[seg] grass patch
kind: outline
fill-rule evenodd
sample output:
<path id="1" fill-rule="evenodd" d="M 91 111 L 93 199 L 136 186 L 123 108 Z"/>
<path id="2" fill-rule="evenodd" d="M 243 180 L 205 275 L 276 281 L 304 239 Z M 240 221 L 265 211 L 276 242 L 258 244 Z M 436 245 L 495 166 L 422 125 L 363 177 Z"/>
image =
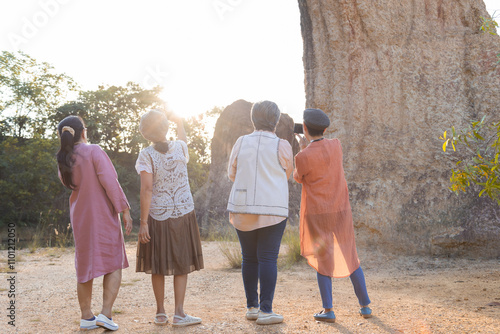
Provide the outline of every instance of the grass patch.
<path id="1" fill-rule="evenodd" d="M 241 268 L 242 259 L 241 250 L 236 232 L 233 226 L 228 222 L 214 221 L 209 223 L 207 227 L 201 229 L 202 240 L 207 241 L 213 241 L 217 242 L 218 248 L 224 256 L 227 264 L 229 268 L 236 269 Z"/>
<path id="2" fill-rule="evenodd" d="M 219 249 L 224 256 L 227 264 L 229 268 L 236 269 L 241 268 L 242 261 L 241 250 L 236 232 L 232 225 L 225 224 L 218 222 L 205 229 L 204 240 L 209 241 L 216 241 Z M 278 260 L 278 265 L 280 269 L 288 269 L 298 263 L 304 263 L 305 259 L 301 256 L 300 245 L 299 227 L 287 223 L 287 225 L 283 235 L 280 252 Z"/>
<path id="3" fill-rule="evenodd" d="M 133 283 L 128 283 L 130 282 L 124 283 L 122 281 L 121 285 L 122 287 L 125 286 L 132 286 L 135 284 Z"/>
<path id="4" fill-rule="evenodd" d="M 1 266 L 0 269 L 0 273 L 5 273 L 10 271 L 8 266 L 6 264 L 5 266 Z"/>
<path id="5" fill-rule="evenodd" d="M 230 268 L 235 269 L 239 269 L 242 265 L 242 260 L 241 249 L 239 243 L 237 242 L 225 240 L 226 241 L 219 241 L 218 244 L 219 249 L 222 253 L 226 259 L 226 261 Z"/>
<path id="6" fill-rule="evenodd" d="M 28 246 L 30 253 L 34 253 L 39 247 L 56 247 L 63 248 L 74 245 L 74 241 L 72 231 L 71 224 L 55 224 L 54 215 L 58 214 L 57 210 L 53 212 L 49 211 L 45 216 L 40 215 L 39 222 L 35 230 L 32 234 L 31 241 Z"/>
<path id="7" fill-rule="evenodd" d="M 211 221 L 206 227 L 202 227 L 200 231 L 201 237 L 203 241 L 238 241 L 238 237 L 234 228 L 228 221 Z"/>
<path id="8" fill-rule="evenodd" d="M 301 256 L 299 227 L 288 224 L 286 227 L 282 240 L 283 255 L 280 251 L 280 256 L 278 261 L 278 265 L 282 268 L 286 269 L 291 267 L 296 264 L 305 262 L 305 259 Z"/>

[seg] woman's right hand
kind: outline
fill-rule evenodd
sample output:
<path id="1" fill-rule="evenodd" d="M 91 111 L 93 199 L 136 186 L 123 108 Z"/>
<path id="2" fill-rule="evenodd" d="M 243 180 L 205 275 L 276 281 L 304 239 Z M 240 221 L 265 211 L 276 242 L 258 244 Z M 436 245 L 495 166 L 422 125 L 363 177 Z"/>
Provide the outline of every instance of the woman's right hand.
<path id="1" fill-rule="evenodd" d="M 143 244 L 145 244 L 149 242 L 151 238 L 150 238 L 148 225 L 147 223 L 143 223 L 141 222 L 139 231 L 138 236 L 138 241 Z"/>
<path id="2" fill-rule="evenodd" d="M 307 147 L 309 143 L 309 142 L 305 136 L 303 135 L 295 134 L 295 136 L 299 144 L 300 149 L 301 151 Z"/>

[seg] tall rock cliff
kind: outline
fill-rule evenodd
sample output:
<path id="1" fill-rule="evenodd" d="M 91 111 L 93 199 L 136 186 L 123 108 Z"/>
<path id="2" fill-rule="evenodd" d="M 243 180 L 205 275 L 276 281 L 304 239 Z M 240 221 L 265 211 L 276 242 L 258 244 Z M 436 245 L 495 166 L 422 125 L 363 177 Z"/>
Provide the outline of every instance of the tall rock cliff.
<path id="1" fill-rule="evenodd" d="M 489 17 L 482 0 L 299 0 L 304 51 L 306 106 L 320 108 L 327 112 L 332 122 L 328 136 L 340 138 L 343 145 L 345 167 L 359 240 L 385 249 L 407 253 L 478 254 L 488 256 L 500 256 L 500 209 L 488 198 L 477 198 L 477 193 L 458 197 L 448 191 L 451 162 L 442 151 L 439 135 L 451 126 L 464 127 L 469 121 L 484 116 L 500 119 L 500 69 L 496 56 L 500 51 L 500 37 L 480 33 L 481 17 Z"/>

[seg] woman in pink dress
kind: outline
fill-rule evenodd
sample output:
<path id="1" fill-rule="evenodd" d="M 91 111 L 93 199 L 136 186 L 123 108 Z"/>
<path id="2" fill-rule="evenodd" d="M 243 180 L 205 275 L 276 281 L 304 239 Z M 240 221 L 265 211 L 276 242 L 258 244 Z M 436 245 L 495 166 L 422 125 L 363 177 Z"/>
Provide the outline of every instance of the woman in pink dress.
<path id="1" fill-rule="evenodd" d="M 123 213 L 123 219 L 127 235 L 132 230 L 132 219 L 129 212 L 129 203 L 117 179 L 117 174 L 107 154 L 97 145 L 88 144 L 85 125 L 82 119 L 77 116 L 68 116 L 59 123 L 58 130 L 61 146 L 57 154 L 59 176 L 64 186 L 72 190 L 70 198 L 70 218 L 75 244 L 75 264 L 77 275 L 77 291 L 81 312 L 80 328 L 85 329 L 92 329 L 100 326 L 110 330 L 118 330 L 118 325 L 112 321 L 112 307 L 118 293 L 121 281 L 121 270 L 128 267 L 119 213 Z M 91 310 L 91 303 L 93 279 L 103 275 L 103 303 L 101 312 L 96 318 Z"/>

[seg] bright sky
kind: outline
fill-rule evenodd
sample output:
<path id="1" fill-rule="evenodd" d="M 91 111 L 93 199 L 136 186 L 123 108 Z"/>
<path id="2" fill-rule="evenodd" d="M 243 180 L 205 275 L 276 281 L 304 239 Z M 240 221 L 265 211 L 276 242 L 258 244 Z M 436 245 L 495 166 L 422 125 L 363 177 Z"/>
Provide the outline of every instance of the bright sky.
<path id="1" fill-rule="evenodd" d="M 164 87 L 164 98 L 173 110 L 185 116 L 201 113 L 215 106 L 225 106 L 240 98 L 253 102 L 264 99 L 277 102 L 281 110 L 299 121 L 305 104 L 304 81 L 302 58 L 302 43 L 298 5 L 296 0 L 134 0 L 30 0 L 14 1 L 0 0 L 0 50 L 14 51 L 20 49 L 36 59 L 52 64 L 58 72 L 64 72 L 75 79 L 85 91 L 96 89 L 99 84 L 122 85 L 131 80 L 149 88 L 158 84 Z M 495 9 L 500 13 L 500 0 L 485 0 L 490 15 Z"/>

